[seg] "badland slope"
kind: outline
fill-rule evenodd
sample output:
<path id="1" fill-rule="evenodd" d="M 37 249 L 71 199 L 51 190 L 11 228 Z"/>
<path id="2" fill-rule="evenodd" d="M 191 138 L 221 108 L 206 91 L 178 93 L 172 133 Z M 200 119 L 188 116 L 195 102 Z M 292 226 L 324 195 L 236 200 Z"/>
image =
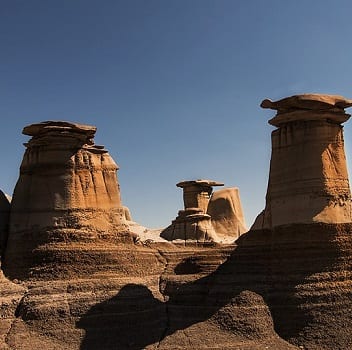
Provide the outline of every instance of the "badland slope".
<path id="1" fill-rule="evenodd" d="M 5 201 L 2 209 L 0 295 L 0 349 L 198 349 L 352 349 L 352 229 L 351 196 L 345 161 L 342 123 L 350 117 L 343 110 L 352 103 L 338 95 L 300 95 L 274 102 L 263 100 L 263 107 L 277 110 L 277 114 L 270 122 L 278 128 L 271 133 L 273 146 L 265 209 L 248 232 L 242 233 L 244 223 L 237 190 L 221 192 L 212 199 L 209 186 L 214 183 L 203 180 L 181 182 L 186 193 L 185 208 L 172 224 L 182 240 L 144 240 L 133 232 L 121 201 L 116 173 L 117 167 L 104 148 L 93 144 L 94 127 L 64 122 L 49 122 L 33 125 L 23 130 L 32 137 L 28 144 L 11 205 Z M 217 243 L 215 237 L 227 234 L 237 238 L 232 244 Z"/>

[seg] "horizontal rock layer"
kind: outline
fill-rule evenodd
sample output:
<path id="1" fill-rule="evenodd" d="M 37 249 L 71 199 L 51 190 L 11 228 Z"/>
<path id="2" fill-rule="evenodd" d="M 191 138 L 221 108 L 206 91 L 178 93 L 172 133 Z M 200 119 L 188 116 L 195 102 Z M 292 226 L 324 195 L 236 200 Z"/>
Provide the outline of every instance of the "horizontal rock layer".
<path id="1" fill-rule="evenodd" d="M 314 222 L 337 223 L 347 223 L 352 221 L 352 203 L 344 148 L 343 129 L 340 125 L 319 121 L 301 122 L 289 123 L 272 132 L 272 153 L 269 180 L 264 214 L 258 217 L 253 228 L 267 228 L 294 223 L 310 223 Z"/>
<path id="2" fill-rule="evenodd" d="M 250 231 L 239 238 L 236 246 L 195 244 L 179 245 L 164 243 L 145 245 L 81 245 L 57 243 L 55 247 L 42 247 L 42 264 L 33 267 L 34 274 L 28 279 L 23 280 L 21 286 L 26 289 L 17 305 L 12 324 L 4 342 L 14 349 L 30 349 L 32 345 L 58 349 L 93 349 L 99 347 L 106 349 L 174 349 L 178 348 L 241 349 L 263 349 L 266 345 L 276 349 L 288 349 L 303 346 L 307 349 L 350 349 L 351 345 L 352 274 L 350 270 L 352 253 L 352 224 L 301 224 L 278 227 L 272 230 Z"/>

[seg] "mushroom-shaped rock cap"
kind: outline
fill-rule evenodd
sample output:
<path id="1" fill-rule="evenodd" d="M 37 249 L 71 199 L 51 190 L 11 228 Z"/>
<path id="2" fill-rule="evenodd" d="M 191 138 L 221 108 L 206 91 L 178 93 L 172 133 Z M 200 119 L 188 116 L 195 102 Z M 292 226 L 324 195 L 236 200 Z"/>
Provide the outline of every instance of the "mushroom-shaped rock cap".
<path id="1" fill-rule="evenodd" d="M 22 133 L 26 135 L 33 136 L 38 136 L 44 134 L 48 132 L 56 131 L 60 133 L 61 132 L 71 132 L 75 133 L 84 134 L 89 138 L 93 138 L 96 131 L 96 127 L 94 126 L 87 125 L 69 122 L 63 121 L 45 121 L 40 123 L 34 124 L 24 127 Z"/>
<path id="2" fill-rule="evenodd" d="M 278 114 L 287 112 L 295 110 L 316 110 L 343 109 L 352 106 L 352 100 L 345 99 L 343 96 L 336 95 L 314 94 L 304 94 L 300 95 L 296 95 L 289 97 L 276 101 L 272 101 L 268 99 L 263 100 L 260 106 L 263 108 L 269 108 L 278 111 Z"/>
<path id="3" fill-rule="evenodd" d="M 350 115 L 344 112 L 344 108 L 351 107 L 352 105 L 352 100 L 348 100 L 341 96 L 337 95 L 306 94 L 296 95 L 279 100 L 274 102 L 268 99 L 263 100 L 261 104 L 261 108 L 269 108 L 278 111 L 275 117 L 269 120 L 269 124 L 278 127 L 289 122 L 298 121 L 311 121 L 324 120 L 339 124 L 345 122 L 349 119 Z"/>
<path id="4" fill-rule="evenodd" d="M 225 184 L 223 183 L 222 183 L 210 180 L 199 179 L 197 180 L 183 181 L 176 184 L 177 187 L 181 187 L 182 188 L 190 186 L 206 186 L 210 187 L 217 186 L 222 186 Z"/>

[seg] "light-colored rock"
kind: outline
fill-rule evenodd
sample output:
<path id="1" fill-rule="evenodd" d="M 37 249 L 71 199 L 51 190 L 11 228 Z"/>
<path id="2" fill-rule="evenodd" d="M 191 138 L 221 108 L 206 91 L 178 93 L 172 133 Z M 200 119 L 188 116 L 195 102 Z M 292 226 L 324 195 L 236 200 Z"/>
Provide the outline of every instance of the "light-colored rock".
<path id="1" fill-rule="evenodd" d="M 220 241 L 212 225 L 210 216 L 206 213 L 212 190 L 212 186 L 223 186 L 223 184 L 215 181 L 198 179 L 200 180 L 183 181 L 175 185 L 183 189 L 184 209 L 179 211 L 177 218 L 173 221 L 171 225 L 161 232 L 161 237 L 169 241 L 176 240 L 194 240 L 203 242 L 206 241 Z"/>
<path id="2" fill-rule="evenodd" d="M 213 190 L 212 187 L 217 186 L 223 186 L 223 183 L 207 180 L 198 179 L 198 180 L 185 181 L 179 182 L 176 186 L 183 189 L 184 209 L 193 208 L 201 208 L 202 212 L 206 213 L 211 194 Z"/>
<path id="3" fill-rule="evenodd" d="M 210 216 L 202 211 L 198 208 L 191 208 L 184 210 L 179 210 L 177 218 L 171 222 L 173 223 L 161 232 L 161 237 L 169 241 L 178 240 L 192 240 L 200 242 L 211 241 L 220 241 L 212 225 Z"/>
<path id="4" fill-rule="evenodd" d="M 95 145 L 93 138 L 96 127 L 65 122 L 49 121 L 24 127 L 23 133 L 32 137 L 26 145 L 26 149 L 20 168 L 20 175 L 14 190 L 11 206 L 8 241 L 5 253 L 4 266 L 6 273 L 14 276 L 27 274 L 36 265 L 41 264 L 48 248 L 57 242 L 71 242 L 75 241 L 96 242 L 101 239 L 108 240 L 132 240 L 128 232 L 128 227 L 125 222 L 124 211 L 121 202 L 117 174 L 118 167 L 104 147 Z"/>
<path id="5" fill-rule="evenodd" d="M 277 127 L 272 133 L 272 153 L 265 211 L 258 216 L 252 228 L 267 228 L 294 223 L 310 223 L 314 222 L 333 223 L 347 223 L 352 221 L 352 213 L 351 194 L 348 177 L 344 147 L 343 129 L 340 123 L 349 119 L 350 115 L 346 114 L 343 108 L 351 106 L 352 102 L 339 96 L 310 94 L 294 96 L 275 102 L 262 101 L 262 107 L 276 109 L 279 113 L 268 122 Z"/>
<path id="6" fill-rule="evenodd" d="M 123 206 L 124 214 L 124 219 L 127 221 L 133 221 L 132 218 L 129 208 L 125 206 Z"/>
<path id="7" fill-rule="evenodd" d="M 158 242 L 168 242 L 160 236 L 160 233 L 164 230 L 162 229 L 154 229 L 148 228 L 140 224 L 133 221 L 127 221 L 127 224 L 129 228 L 129 230 L 134 237 L 137 242 L 145 243 Z"/>
<path id="8" fill-rule="evenodd" d="M 269 108 L 275 110 L 277 110 L 277 114 L 288 113 L 286 112 L 301 110 L 309 110 L 324 111 L 337 108 L 342 110 L 352 106 L 352 100 L 346 99 L 342 96 L 338 95 L 310 94 L 302 94 L 288 97 L 274 102 L 268 99 L 263 100 L 261 104 L 261 108 Z"/>
<path id="9" fill-rule="evenodd" d="M 225 240 L 230 238 L 237 239 L 242 234 L 248 231 L 245 224 L 245 220 L 240 199 L 239 190 L 238 188 L 225 188 L 215 191 L 212 195 L 208 207 L 207 212 L 211 217 L 212 226 L 219 237 Z"/>
<path id="10" fill-rule="evenodd" d="M 26 230 L 49 227 L 56 228 L 82 228 L 105 232 L 115 230 L 124 220 L 124 211 L 122 207 L 116 173 L 118 167 L 106 150 L 101 146 L 94 145 L 93 137 L 96 127 L 65 122 L 56 122 L 52 121 L 28 126 L 24 128 L 23 133 L 33 137 L 26 145 L 27 148 L 21 165 L 20 176 L 14 192 L 11 212 L 10 233 Z"/>

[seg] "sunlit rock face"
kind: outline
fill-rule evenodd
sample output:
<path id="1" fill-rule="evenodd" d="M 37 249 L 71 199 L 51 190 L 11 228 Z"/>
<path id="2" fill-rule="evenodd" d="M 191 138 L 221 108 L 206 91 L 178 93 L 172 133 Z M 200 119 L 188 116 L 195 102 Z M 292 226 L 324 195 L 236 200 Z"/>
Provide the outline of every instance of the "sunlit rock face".
<path id="1" fill-rule="evenodd" d="M 46 122 L 25 127 L 23 133 L 33 137 L 26 145 L 27 148 L 20 169 L 20 176 L 14 192 L 11 212 L 10 233 L 41 227 L 66 228 L 82 228 L 97 231 L 110 231 L 123 222 L 123 209 L 121 203 L 116 172 L 118 167 L 104 147 L 95 145 L 93 139 L 96 129 L 95 127 L 64 122 Z"/>
<path id="2" fill-rule="evenodd" d="M 235 187 L 231 188 L 226 188 L 214 191 L 208 205 L 207 212 L 211 217 L 211 221 L 215 231 L 220 238 L 225 239 L 231 237 L 236 239 L 242 234 L 248 231 L 246 227 L 243 211 L 240 198 L 239 189 Z"/>
<path id="3" fill-rule="evenodd" d="M 220 241 L 212 225 L 210 215 L 206 213 L 212 191 L 212 186 L 223 186 L 223 183 L 219 183 L 214 181 L 198 179 L 198 180 L 185 181 L 179 182 L 176 186 L 183 189 L 184 209 L 179 211 L 178 215 L 171 225 L 161 232 L 161 237 L 169 241 L 176 240 L 214 241 Z"/>
<path id="4" fill-rule="evenodd" d="M 325 223 L 347 223 L 352 221 L 351 194 L 349 184 L 344 147 L 343 128 L 341 124 L 349 119 L 350 115 L 345 113 L 344 108 L 352 106 L 352 101 L 339 96 L 308 94 L 294 96 L 275 102 L 264 100 L 260 106 L 277 110 L 277 115 L 268 122 L 278 128 L 272 132 L 272 153 L 265 211 L 256 219 L 253 229 L 266 228 L 287 224 L 320 222 Z"/>
<path id="5" fill-rule="evenodd" d="M 183 181 L 177 184 L 177 187 L 183 188 L 184 210 L 179 210 L 178 215 L 171 225 L 161 232 L 161 237 L 167 240 L 187 240 L 220 242 L 225 243 L 232 242 L 247 230 L 245 226 L 244 217 L 240 200 L 238 188 L 226 188 L 213 192 L 213 186 L 223 186 L 224 184 L 216 181 L 197 179 L 199 180 Z"/>
<path id="6" fill-rule="evenodd" d="M 30 253 L 39 246 L 56 242 L 91 241 L 103 238 L 113 240 L 128 236 L 116 173 L 118 167 L 104 147 L 95 145 L 93 139 L 96 130 L 94 126 L 83 125 L 66 122 L 59 122 L 49 121 L 24 127 L 23 133 L 32 137 L 25 145 L 26 149 L 20 169 L 20 175 L 14 191 L 11 206 L 8 240 L 5 255 L 5 266 L 14 267 L 17 263 L 16 257 L 22 254 L 21 261 L 27 258 L 34 259 L 35 254 Z M 23 264 L 32 265 L 31 261 Z"/>

